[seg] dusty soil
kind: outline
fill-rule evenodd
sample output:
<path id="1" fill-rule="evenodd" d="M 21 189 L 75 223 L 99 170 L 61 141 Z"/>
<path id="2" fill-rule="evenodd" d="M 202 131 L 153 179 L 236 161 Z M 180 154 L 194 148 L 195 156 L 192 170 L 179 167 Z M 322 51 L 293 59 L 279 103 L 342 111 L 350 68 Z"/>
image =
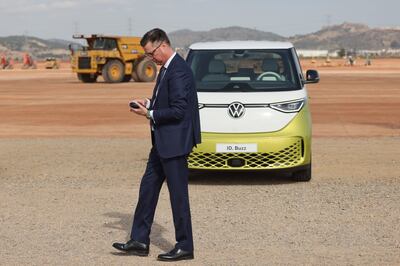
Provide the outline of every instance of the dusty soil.
<path id="1" fill-rule="evenodd" d="M 128 101 L 133 97 L 150 97 L 154 83 L 137 83 L 133 82 L 116 84 L 107 84 L 101 81 L 95 84 L 84 84 L 79 82 L 74 74 L 65 65 L 59 70 L 6 70 L 0 71 L 0 109 L 1 113 L 0 128 L 0 137 L 51 137 L 74 136 L 119 137 L 148 137 L 149 131 L 146 119 L 135 116 L 128 112 Z M 400 134 L 400 93 L 399 89 L 400 79 L 400 59 L 387 59 L 382 61 L 374 60 L 372 67 L 325 67 L 315 64 L 310 66 L 305 64 L 304 69 L 315 68 L 320 71 L 321 83 L 308 85 L 314 128 L 314 136 L 345 136 L 349 137 L 370 136 L 396 136 Z"/>
<path id="2" fill-rule="evenodd" d="M 189 263 L 195 265 L 269 265 L 273 264 L 350 265 L 398 265 L 400 261 L 400 107 L 400 60 L 374 60 L 371 67 L 324 66 L 318 62 L 304 68 L 317 68 L 322 76 L 320 84 L 308 85 L 314 125 L 313 158 L 313 180 L 308 183 L 294 183 L 286 176 L 262 173 L 228 174 L 201 174 L 191 177 L 190 194 L 195 242 L 195 260 Z M 141 175 L 144 169 L 150 145 L 147 121 L 129 114 L 127 104 L 130 98 L 150 96 L 153 84 L 129 83 L 111 85 L 100 82 L 96 84 L 81 84 L 66 66 L 58 70 L 24 70 L 0 71 L 0 251 L 0 265 L 34 264 L 69 265 L 91 264 L 118 265 L 124 264 L 153 265 L 158 253 L 169 250 L 174 244 L 174 233 L 167 189 L 163 187 L 152 232 L 151 254 L 149 258 L 139 258 L 120 255 L 111 248 L 112 241 L 125 241 L 129 235 L 133 209 L 136 203 Z"/>

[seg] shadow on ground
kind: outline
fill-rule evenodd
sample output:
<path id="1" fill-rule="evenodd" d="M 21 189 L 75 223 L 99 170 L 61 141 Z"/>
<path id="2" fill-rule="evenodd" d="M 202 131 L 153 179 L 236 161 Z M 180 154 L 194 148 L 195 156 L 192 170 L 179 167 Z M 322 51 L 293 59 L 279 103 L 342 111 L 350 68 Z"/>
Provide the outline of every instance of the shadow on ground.
<path id="1" fill-rule="evenodd" d="M 206 171 L 202 172 L 201 171 L 197 172 L 191 172 L 189 179 L 189 184 L 202 185 L 219 185 L 223 186 L 230 185 L 278 185 L 285 184 L 298 183 L 293 181 L 290 173 L 276 172 L 268 172 L 264 171 L 260 172 L 222 172 Z"/>
<path id="2" fill-rule="evenodd" d="M 107 217 L 112 218 L 112 222 L 108 222 L 103 226 L 105 227 L 125 231 L 126 235 L 125 240 L 121 240 L 120 242 L 128 241 L 130 238 L 131 227 L 133 214 L 126 214 L 118 212 L 108 212 L 103 215 Z M 169 251 L 174 248 L 174 244 L 170 242 L 163 237 L 163 233 L 167 230 L 162 226 L 157 223 L 157 222 L 153 222 L 150 238 L 151 240 L 151 245 L 154 245 L 165 252 Z M 124 256 L 130 254 L 119 252 L 111 252 L 111 254 L 116 255 Z"/>

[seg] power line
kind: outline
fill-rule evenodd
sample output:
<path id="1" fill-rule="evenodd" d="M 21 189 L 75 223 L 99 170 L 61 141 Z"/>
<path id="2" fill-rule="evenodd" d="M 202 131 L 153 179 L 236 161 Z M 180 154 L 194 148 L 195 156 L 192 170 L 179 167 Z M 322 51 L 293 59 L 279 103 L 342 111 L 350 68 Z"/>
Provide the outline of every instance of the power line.
<path id="1" fill-rule="evenodd" d="M 74 34 L 79 34 L 79 23 L 76 21 L 74 21 Z"/>
<path id="2" fill-rule="evenodd" d="M 132 19 L 130 16 L 128 19 L 128 36 L 132 36 Z"/>

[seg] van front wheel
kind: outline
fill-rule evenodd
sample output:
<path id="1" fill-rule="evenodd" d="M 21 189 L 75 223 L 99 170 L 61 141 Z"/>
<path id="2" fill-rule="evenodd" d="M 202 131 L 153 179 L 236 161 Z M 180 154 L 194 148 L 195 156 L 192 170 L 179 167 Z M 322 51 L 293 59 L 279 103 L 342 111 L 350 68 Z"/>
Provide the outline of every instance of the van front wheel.
<path id="1" fill-rule="evenodd" d="M 300 170 L 293 173 L 292 174 L 292 178 L 294 181 L 301 182 L 307 182 L 311 180 L 312 174 L 311 167 L 311 163 L 306 169 Z"/>

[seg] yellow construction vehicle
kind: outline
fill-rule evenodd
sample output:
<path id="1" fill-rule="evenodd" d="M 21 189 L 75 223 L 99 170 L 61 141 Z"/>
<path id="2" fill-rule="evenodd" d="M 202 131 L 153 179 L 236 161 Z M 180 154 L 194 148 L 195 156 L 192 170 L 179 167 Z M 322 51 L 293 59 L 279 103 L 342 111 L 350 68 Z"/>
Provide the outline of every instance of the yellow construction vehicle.
<path id="1" fill-rule="evenodd" d="M 78 79 L 84 82 L 89 83 L 96 82 L 98 76 L 102 76 L 106 83 L 129 82 L 132 77 L 135 81 L 142 82 L 149 82 L 154 81 L 157 73 L 157 69 L 155 63 L 148 59 L 144 55 L 144 51 L 140 44 L 140 37 L 115 36 L 105 35 L 93 35 L 88 36 L 84 35 L 74 35 L 73 39 L 86 39 L 87 45 L 78 49 L 70 44 L 71 56 L 71 64 L 73 72 L 77 73 Z"/>
<path id="2" fill-rule="evenodd" d="M 48 69 L 58 69 L 60 66 L 58 60 L 54 57 L 47 57 L 45 61 L 45 68 Z"/>

